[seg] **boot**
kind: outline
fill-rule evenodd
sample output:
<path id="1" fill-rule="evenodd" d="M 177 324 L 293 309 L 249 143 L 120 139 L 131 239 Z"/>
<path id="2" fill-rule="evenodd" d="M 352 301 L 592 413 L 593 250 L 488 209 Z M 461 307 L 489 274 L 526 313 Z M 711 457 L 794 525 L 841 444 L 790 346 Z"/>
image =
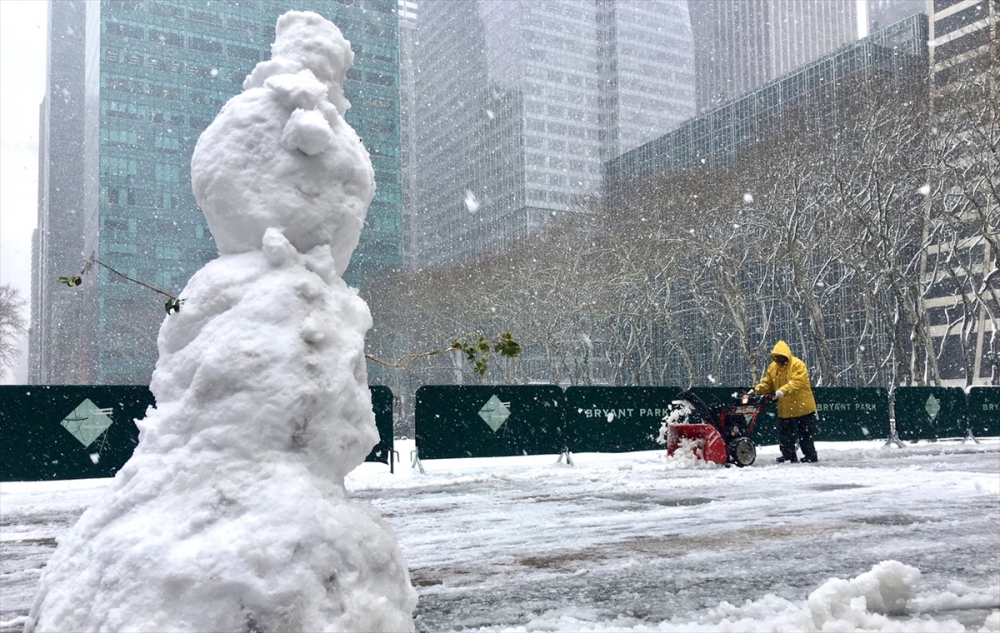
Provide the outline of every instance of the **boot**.
<path id="1" fill-rule="evenodd" d="M 789 457 L 783 455 L 776 458 L 775 462 L 779 464 L 784 463 L 797 463 L 799 460 L 795 456 Z"/>

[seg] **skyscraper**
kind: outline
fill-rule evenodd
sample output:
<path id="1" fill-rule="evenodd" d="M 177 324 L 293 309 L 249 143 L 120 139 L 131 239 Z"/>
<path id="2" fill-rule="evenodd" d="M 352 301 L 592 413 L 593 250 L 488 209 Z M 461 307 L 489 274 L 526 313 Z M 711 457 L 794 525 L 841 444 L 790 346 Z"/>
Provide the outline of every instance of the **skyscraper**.
<path id="1" fill-rule="evenodd" d="M 401 263 L 401 247 L 397 27 L 396 0 L 272 1 L 103 0 L 91 3 L 51 2 L 50 46 L 86 62 L 50 68 L 49 90 L 42 116 L 43 146 L 51 149 L 42 186 L 36 264 L 42 320 L 32 336 L 39 360 L 34 378 L 42 382 L 121 384 L 148 382 L 156 357 L 156 333 L 164 315 L 163 298 L 95 263 L 79 289 L 51 288 L 56 276 L 78 273 L 83 260 L 93 257 L 121 273 L 176 295 L 195 271 L 216 256 L 215 245 L 190 191 L 190 157 L 198 137 L 228 98 L 241 91 L 243 79 L 259 61 L 268 59 L 277 17 L 287 9 L 314 10 L 337 23 L 357 54 L 344 89 L 353 106 L 345 115 L 371 152 L 378 189 L 347 277 L 358 284 L 370 268 Z M 72 97 L 74 119 L 60 119 L 52 108 L 64 94 Z M 63 310 L 51 297 L 65 297 L 70 307 Z M 55 170 L 58 160 L 73 162 L 67 169 Z M 68 74 L 64 83 L 53 78 L 57 73 Z"/>
<path id="2" fill-rule="evenodd" d="M 668 0 L 602 0 L 592 3 L 564 0 L 541 2 L 526 0 L 421 0 L 418 15 L 416 111 L 418 193 L 413 217 L 414 245 L 418 264 L 441 264 L 496 250 L 513 239 L 531 232 L 553 214 L 569 209 L 574 200 L 598 190 L 601 160 L 643 142 L 688 118 L 694 111 L 693 59 L 686 3 Z"/>
<path id="3" fill-rule="evenodd" d="M 665 172 L 686 170 L 699 166 L 715 167 L 729 164 L 740 151 L 779 133 L 788 116 L 806 116 L 826 128 L 841 123 L 841 112 L 831 101 L 834 89 L 845 81 L 874 80 L 903 89 L 905 85 L 926 77 L 928 21 L 925 16 L 913 16 L 839 48 L 760 86 L 754 90 L 692 118 L 667 133 L 606 162 L 604 186 L 607 195 L 613 195 L 630 186 L 632 180 Z"/>
<path id="4" fill-rule="evenodd" d="M 857 13 L 855 0 L 696 0 L 689 3 L 696 55 L 697 105 L 699 112 L 712 108 L 748 92 L 857 38 Z"/>
<path id="5" fill-rule="evenodd" d="M 870 32 L 878 30 L 917 13 L 929 14 L 929 0 L 867 0 L 866 4 L 867 16 L 867 30 Z"/>
<path id="6" fill-rule="evenodd" d="M 403 259 L 404 268 L 413 268 L 415 264 L 414 257 L 413 237 L 414 233 L 411 225 L 413 221 L 414 197 L 416 186 L 416 172 L 414 168 L 416 151 L 414 126 L 415 108 L 415 72 L 414 49 L 416 42 L 416 35 L 418 4 L 415 0 L 398 0 L 399 28 L 399 67 L 400 155 Z"/>
<path id="7" fill-rule="evenodd" d="M 83 189 L 84 90 L 85 2 L 53 2 L 48 4 L 46 90 L 39 114 L 38 186 L 38 212 L 32 247 L 31 322 L 29 344 L 29 381 L 58 384 L 80 382 L 83 313 L 79 293 L 67 287 L 55 283 L 56 277 L 78 272 L 82 263 L 83 206 L 80 194 Z"/>

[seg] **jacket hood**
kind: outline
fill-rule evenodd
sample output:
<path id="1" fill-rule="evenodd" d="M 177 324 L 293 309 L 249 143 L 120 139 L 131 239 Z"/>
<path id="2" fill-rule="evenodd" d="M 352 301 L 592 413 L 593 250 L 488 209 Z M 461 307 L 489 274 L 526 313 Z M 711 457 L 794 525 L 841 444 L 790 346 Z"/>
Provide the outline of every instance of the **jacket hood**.
<path id="1" fill-rule="evenodd" d="M 794 357 L 793 356 L 789 347 L 785 341 L 779 340 L 774 346 L 771 352 L 771 356 L 777 355 L 781 355 L 790 360 Z"/>

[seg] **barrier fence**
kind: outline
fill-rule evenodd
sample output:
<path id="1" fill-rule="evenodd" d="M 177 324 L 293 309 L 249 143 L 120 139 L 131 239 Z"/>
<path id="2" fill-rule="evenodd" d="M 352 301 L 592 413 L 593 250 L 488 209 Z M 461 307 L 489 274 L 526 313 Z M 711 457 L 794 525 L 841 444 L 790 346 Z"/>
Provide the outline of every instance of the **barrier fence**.
<path id="1" fill-rule="evenodd" d="M 33 481 L 111 477 L 128 461 L 138 443 L 139 432 L 133 420 L 144 418 L 148 408 L 156 403 L 147 386 L 40 386 L 0 386 L 0 481 Z M 392 449 L 393 412 L 393 394 L 387 386 L 371 386 L 373 407 L 380 439 L 365 460 L 394 465 Z"/>
<path id="2" fill-rule="evenodd" d="M 564 421 L 565 399 L 563 391 L 559 386 L 448 386 L 418 387 L 415 396 L 415 423 L 416 445 L 421 459 L 429 459 L 549 454 L 559 454 L 565 445 Z"/>
<path id="3" fill-rule="evenodd" d="M 420 459 L 436 459 L 597 452 L 626 452 L 663 449 L 656 441 L 663 421 L 681 387 L 620 387 L 594 386 L 561 388 L 555 385 L 510 385 L 476 386 L 420 386 L 415 397 L 416 448 Z M 130 458 L 139 438 L 135 423 L 155 401 L 146 386 L 0 386 L 0 481 L 16 481 L 110 477 Z M 1000 387 L 947 388 L 937 387 L 899 387 L 891 396 L 882 388 L 817 388 L 813 388 L 820 420 L 817 441 L 848 441 L 891 438 L 890 403 L 894 411 L 896 436 L 903 441 L 1000 436 Z M 393 394 L 387 386 L 370 386 L 379 441 L 365 460 L 393 465 Z M 750 438 L 758 445 L 777 444 L 775 408 L 773 402 L 763 411 Z M 709 405 L 730 402 L 747 387 L 714 387 L 693 389 Z"/>

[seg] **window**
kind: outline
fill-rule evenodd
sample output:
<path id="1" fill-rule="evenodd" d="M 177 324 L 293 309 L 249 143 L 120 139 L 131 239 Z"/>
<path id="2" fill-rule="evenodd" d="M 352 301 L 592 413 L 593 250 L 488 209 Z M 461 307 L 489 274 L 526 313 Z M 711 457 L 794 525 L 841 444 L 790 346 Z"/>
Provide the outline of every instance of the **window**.
<path id="1" fill-rule="evenodd" d="M 990 34 L 990 28 L 982 28 L 940 45 L 934 49 L 934 53 L 935 61 L 942 61 L 959 55 L 985 44 L 989 42 Z"/>
<path id="2" fill-rule="evenodd" d="M 198 51 L 210 53 L 221 53 L 223 48 L 221 42 L 201 38 L 191 37 L 189 41 L 189 48 Z"/>
<path id="3" fill-rule="evenodd" d="M 104 32 L 109 35 L 131 39 L 135 39 L 139 40 L 143 39 L 143 28 L 129 25 L 118 22 L 106 22 L 104 25 Z"/>
<path id="4" fill-rule="evenodd" d="M 184 47 L 184 37 L 179 34 L 156 30 L 149 30 L 149 41 L 154 42 L 158 42 L 169 46 L 180 47 Z"/>
<path id="5" fill-rule="evenodd" d="M 230 44 L 227 47 L 227 55 L 231 58 L 250 61 L 254 63 L 258 62 L 260 57 L 259 53 L 256 49 Z"/>
<path id="6" fill-rule="evenodd" d="M 188 17 L 193 20 L 209 24 L 218 25 L 222 25 L 222 17 L 218 14 L 190 9 L 188 12 Z"/>

